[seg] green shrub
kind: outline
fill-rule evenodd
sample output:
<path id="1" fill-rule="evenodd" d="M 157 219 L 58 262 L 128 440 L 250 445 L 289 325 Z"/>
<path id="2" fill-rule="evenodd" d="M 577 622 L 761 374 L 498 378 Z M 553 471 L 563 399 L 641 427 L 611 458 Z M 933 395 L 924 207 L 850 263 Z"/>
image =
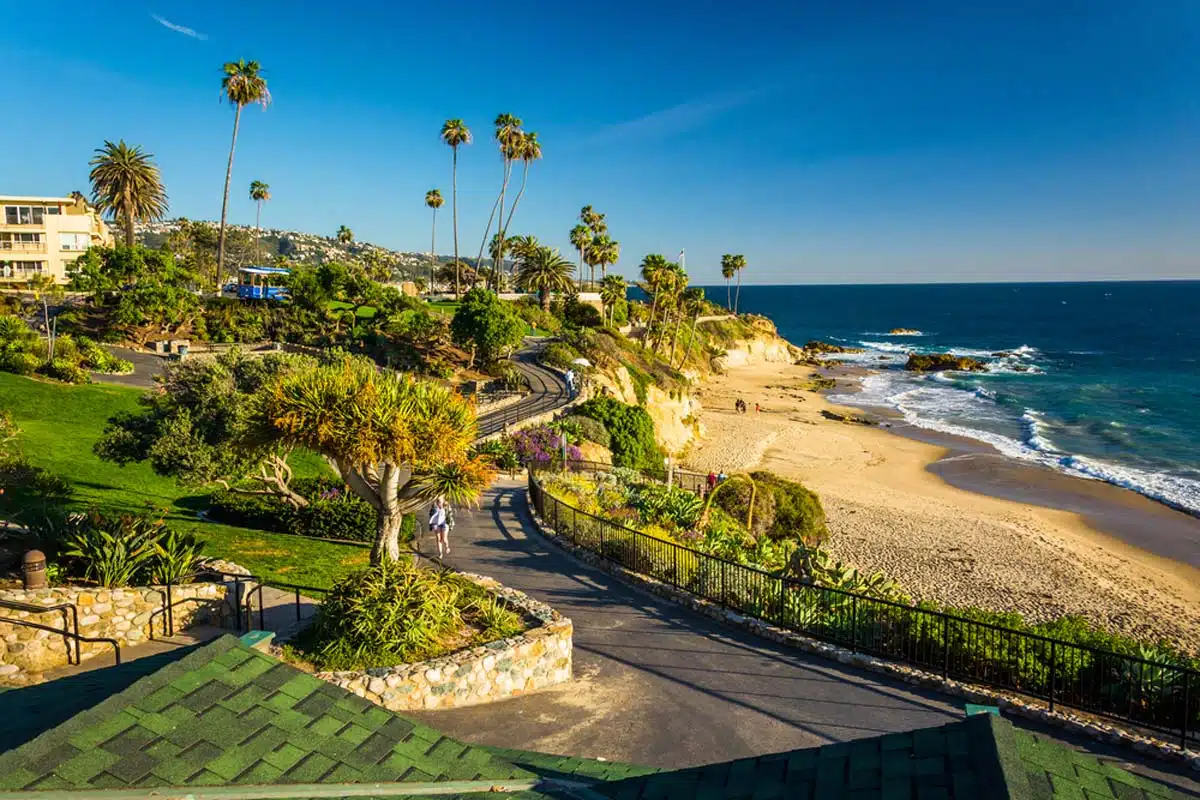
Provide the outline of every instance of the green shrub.
<path id="1" fill-rule="evenodd" d="M 774 523 L 766 533 L 774 539 L 797 537 L 806 547 L 815 547 L 828 540 L 829 534 L 826 524 L 825 512 L 818 496 L 798 482 L 783 478 L 766 471 L 758 471 L 750 474 L 758 485 L 760 492 L 769 491 L 774 501 Z"/>
<path id="2" fill-rule="evenodd" d="M 542 354 L 541 360 L 548 365 L 565 370 L 571 368 L 573 361 L 580 357 L 579 352 L 570 345 L 563 342 L 552 342 L 547 345 Z"/>
<path id="3" fill-rule="evenodd" d="M 602 397 L 589 400 L 578 407 L 577 414 L 595 419 L 604 424 L 610 436 L 614 465 L 644 469 L 652 469 L 661 467 L 663 455 L 656 442 L 653 421 L 643 408 L 624 404 L 612 398 Z"/>
<path id="4" fill-rule="evenodd" d="M 125 516 L 117 517 L 104 517 L 94 510 L 75 519 L 63 542 L 62 555 L 68 559 L 73 573 L 109 588 L 132 585 L 150 569 L 155 559 L 155 543 L 165 532 L 162 523 L 146 517 Z"/>
<path id="5" fill-rule="evenodd" d="M 42 364 L 37 370 L 38 374 L 68 383 L 81 384 L 92 382 L 88 372 L 73 362 L 56 356 L 54 360 Z"/>
<path id="6" fill-rule="evenodd" d="M 513 473 L 520 468 L 520 459 L 511 438 L 505 438 L 493 439 L 481 442 L 472 448 L 472 455 L 478 455 L 486 458 L 499 470 Z"/>
<path id="7" fill-rule="evenodd" d="M 509 391 L 520 391 L 529 389 L 529 379 L 519 370 L 515 364 L 507 360 L 499 360 L 488 365 L 486 369 L 487 374 L 495 378 L 494 384 L 498 384 L 501 389 Z"/>
<path id="8" fill-rule="evenodd" d="M 374 509 L 366 502 L 346 490 L 340 482 L 329 479 L 298 479 L 292 482 L 292 489 L 309 501 L 309 505 L 297 509 L 278 496 L 250 494 L 227 490 L 219 490 L 210 495 L 208 517 L 214 521 L 238 526 L 289 533 L 317 538 L 363 542 L 374 541 L 376 520 Z M 407 536 L 402 530 L 402 541 L 410 541 L 412 537 L 412 523 L 406 519 Z"/>
<path id="9" fill-rule="evenodd" d="M 579 438 L 585 441 L 591 441 L 608 449 L 611 444 L 611 437 L 603 423 L 591 417 L 579 415 L 573 415 L 567 418 L 575 423 L 575 430 Z"/>
<path id="10" fill-rule="evenodd" d="M 153 583 L 159 585 L 177 582 L 194 572 L 201 553 L 201 544 L 190 534 L 181 532 L 172 528 L 164 528 L 154 543 L 154 555 L 150 565 L 150 578 Z"/>
<path id="11" fill-rule="evenodd" d="M 26 352 L 6 352 L 0 354 L 0 370 L 20 375 L 29 376 L 34 374 L 42 363 L 42 359 L 32 353 Z"/>
<path id="12" fill-rule="evenodd" d="M 514 312 L 511 306 L 499 300 L 496 295 L 483 289 L 472 289 L 464 295 L 450 323 L 451 336 L 455 344 L 474 351 L 475 356 L 484 363 L 502 356 L 520 344 L 527 328 L 524 323 Z"/>
<path id="13" fill-rule="evenodd" d="M 569 325 L 586 328 L 598 328 L 603 326 L 603 320 L 599 310 L 593 304 L 581 302 L 573 297 L 564 305 L 562 312 L 564 322 Z"/>
<path id="14" fill-rule="evenodd" d="M 520 617 L 503 605 L 495 596 L 451 571 L 420 569 L 407 559 L 383 562 L 347 576 L 330 590 L 320 607 L 315 622 L 297 642 L 297 650 L 321 669 L 346 670 L 390 666 L 432 658 L 463 644 L 461 637 L 468 624 L 477 631 L 468 644 L 477 644 L 517 634 L 524 627 Z"/>

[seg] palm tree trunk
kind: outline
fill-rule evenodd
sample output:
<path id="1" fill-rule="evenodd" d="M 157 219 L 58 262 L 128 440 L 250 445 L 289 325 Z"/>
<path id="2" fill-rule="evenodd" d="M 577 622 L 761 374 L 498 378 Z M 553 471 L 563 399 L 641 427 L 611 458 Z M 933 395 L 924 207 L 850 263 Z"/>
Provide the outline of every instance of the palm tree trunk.
<path id="1" fill-rule="evenodd" d="M 584 252 L 587 246 L 581 246 L 579 249 L 580 256 L 579 267 L 579 280 L 582 281 L 583 270 L 584 264 Z"/>
<path id="2" fill-rule="evenodd" d="M 726 277 L 727 291 L 727 310 L 732 310 L 731 287 L 730 280 Z"/>
<path id="3" fill-rule="evenodd" d="M 740 300 L 741 272 L 740 268 L 737 273 L 737 290 L 735 295 L 733 312 L 736 316 L 738 313 L 738 307 Z"/>
<path id="4" fill-rule="evenodd" d="M 226 229 L 227 209 L 232 169 L 242 107 L 239 103 L 235 108 L 235 120 L 225 179 L 218 245 L 218 257 L 215 280 L 215 292 L 220 295 L 221 278 L 224 262 L 224 252 L 226 237 Z"/>
<path id="5" fill-rule="evenodd" d="M 437 208 L 433 207 L 433 213 L 432 230 L 431 234 L 430 271 L 429 292 L 432 293 L 434 280 L 434 276 L 436 261 L 436 218 Z"/>
<path id="6" fill-rule="evenodd" d="M 482 258 L 487 242 L 487 237 L 496 214 L 497 209 L 500 204 L 507 183 L 508 177 L 506 168 L 504 181 L 502 185 L 502 191 L 495 202 L 484 233 L 475 267 L 477 271 L 480 269 Z"/>
<path id="7" fill-rule="evenodd" d="M 539 292 L 542 310 L 546 313 L 550 313 L 550 298 L 551 300 L 550 292 L 545 289 L 541 289 Z"/>
<path id="8" fill-rule="evenodd" d="M 452 185 L 452 211 L 453 221 L 454 243 L 455 277 L 455 299 L 457 300 L 459 296 L 459 255 L 457 221 L 457 184 L 456 180 L 457 168 L 457 145 L 452 148 L 453 154 Z"/>
<path id="9" fill-rule="evenodd" d="M 502 237 L 506 234 L 513 216 L 526 188 L 529 166 L 529 162 L 524 162 L 522 181 L 518 194 L 515 198 L 501 232 Z"/>
<path id="10" fill-rule="evenodd" d="M 673 362 L 675 353 L 677 346 L 679 334 L 682 326 L 683 318 L 683 311 L 681 307 L 677 315 L 675 330 L 672 337 L 670 353 L 667 360 L 669 365 Z"/>
<path id="11" fill-rule="evenodd" d="M 256 261 L 261 265 L 262 258 L 261 253 L 261 215 L 262 201 L 257 201 L 256 220 Z"/>

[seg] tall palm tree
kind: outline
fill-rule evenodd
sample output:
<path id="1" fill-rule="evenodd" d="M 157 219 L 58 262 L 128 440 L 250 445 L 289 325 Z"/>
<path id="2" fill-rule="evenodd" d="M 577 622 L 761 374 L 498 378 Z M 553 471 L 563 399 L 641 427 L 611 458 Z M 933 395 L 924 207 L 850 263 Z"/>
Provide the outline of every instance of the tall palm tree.
<path id="1" fill-rule="evenodd" d="M 353 231 L 345 225 L 341 225 L 336 234 L 336 238 L 339 243 L 346 245 L 348 245 L 353 242 L 354 238 Z"/>
<path id="2" fill-rule="evenodd" d="M 459 299 L 460 291 L 460 282 L 459 278 L 460 268 L 457 221 L 457 151 L 459 146 L 471 143 L 472 137 L 468 128 L 461 119 L 449 119 L 444 122 L 440 135 L 443 142 L 452 148 L 452 206 L 455 274 L 454 289 L 455 300 Z"/>
<path id="3" fill-rule="evenodd" d="M 269 185 L 263 182 L 255 180 L 251 182 L 249 189 L 249 197 L 257 203 L 256 220 L 256 261 L 261 262 L 261 212 L 263 204 L 271 199 L 269 189 Z"/>
<path id="4" fill-rule="evenodd" d="M 608 265 L 615 265 L 619 259 L 620 253 L 620 242 L 611 239 L 606 233 L 601 235 L 601 246 L 598 253 L 599 265 L 601 268 L 601 280 L 607 277 L 606 270 Z"/>
<path id="5" fill-rule="evenodd" d="M 517 158 L 523 162 L 523 171 L 521 185 L 517 195 L 513 202 L 507 218 L 501 231 L 502 237 L 506 236 L 513 216 L 526 188 L 530 165 L 533 161 L 542 159 L 542 148 L 536 132 L 523 133 L 519 140 Z"/>
<path id="6" fill-rule="evenodd" d="M 687 347 L 683 352 L 677 369 L 682 369 L 694 347 L 696 330 L 698 319 L 703 310 L 705 303 L 705 294 L 703 289 L 699 287 L 688 287 L 682 295 L 683 310 L 691 316 L 691 328 Z"/>
<path id="7" fill-rule="evenodd" d="M 527 258 L 522 261 L 518 270 L 517 283 L 520 288 L 538 293 L 543 311 L 548 313 L 550 308 L 551 292 L 565 293 L 571 289 L 573 282 L 571 277 L 575 266 L 563 257 L 556 248 L 539 247 Z"/>
<path id="8" fill-rule="evenodd" d="M 430 290 L 432 293 L 432 288 L 434 280 L 434 266 L 436 263 L 436 218 L 437 210 L 444 204 L 444 200 L 439 190 L 435 188 L 428 191 L 425 196 L 425 203 L 427 207 L 431 208 L 433 213 L 431 237 L 430 266 Z"/>
<path id="9" fill-rule="evenodd" d="M 515 286 L 516 268 L 519 263 L 528 258 L 541 246 L 538 239 L 531 235 L 517 235 L 506 241 L 507 250 L 514 260 L 513 271 L 511 277 L 510 284 Z"/>
<path id="10" fill-rule="evenodd" d="M 236 62 L 228 62 L 223 65 L 222 94 L 235 109 L 235 118 L 225 180 L 218 243 L 218 253 L 216 275 L 216 292 L 220 292 L 226 234 L 227 209 L 232 169 L 242 109 L 247 105 L 260 104 L 264 109 L 272 102 L 266 80 L 261 75 L 261 65 L 256 61 L 248 61 L 241 59 Z"/>
<path id="11" fill-rule="evenodd" d="M 510 242 L 502 241 L 500 232 L 496 232 L 489 244 L 488 253 L 492 261 L 492 269 L 485 279 L 485 286 L 491 285 L 497 292 L 500 290 L 499 281 L 505 258 L 510 252 Z"/>
<path id="12" fill-rule="evenodd" d="M 608 228 L 606 220 L 606 215 L 595 211 L 591 205 L 587 205 L 582 208 L 580 214 L 580 221 L 590 229 L 594 235 L 601 235 L 607 232 Z"/>
<path id="13" fill-rule="evenodd" d="M 688 284 L 688 276 L 681 266 L 674 263 L 667 274 L 667 294 L 668 310 L 674 314 L 675 323 L 671 341 L 671 348 L 667 358 L 668 364 L 673 362 L 684 315 L 684 309 L 682 299 Z M 658 347 L 661 348 L 666 341 L 666 329 L 665 325 L 659 338 Z"/>
<path id="14" fill-rule="evenodd" d="M 115 144 L 106 140 L 103 148 L 98 148 L 89 163 L 92 168 L 89 176 L 92 184 L 92 204 L 111 219 L 123 222 L 125 230 L 125 245 L 132 248 L 135 242 L 134 221 L 157 221 L 164 217 L 168 208 L 168 200 L 158 167 L 153 161 L 153 155 L 143 151 L 140 146 L 129 146 L 122 140 Z"/>
<path id="15" fill-rule="evenodd" d="M 593 234 L 589 227 L 581 223 L 574 226 L 569 233 L 570 243 L 579 251 L 579 269 L 581 276 L 585 260 L 585 252 L 593 238 Z"/>
<path id="16" fill-rule="evenodd" d="M 746 268 L 747 264 L 745 256 L 741 254 L 733 255 L 733 266 L 737 276 L 737 289 L 735 295 L 733 312 L 736 316 L 738 309 L 740 298 L 741 276 L 742 271 Z"/>
<path id="17" fill-rule="evenodd" d="M 524 134 L 521 130 L 522 120 L 510 114 L 502 113 L 497 116 L 494 122 L 494 136 L 502 157 L 502 186 L 485 229 L 477 261 L 481 261 L 493 220 L 496 220 L 499 229 L 504 219 L 504 199 L 511 174 L 512 163 L 518 156 L 521 151 Z M 499 220 L 496 219 L 497 208 L 499 212 Z"/>
<path id="18" fill-rule="evenodd" d="M 607 276 L 601 281 L 600 290 L 601 301 L 608 316 L 610 325 L 615 324 L 615 308 L 620 302 L 625 300 L 626 294 L 626 280 L 619 275 Z"/>
<path id="19" fill-rule="evenodd" d="M 652 302 L 650 315 L 647 324 L 644 342 L 648 343 L 655 319 L 660 298 L 662 284 L 667 271 L 671 265 L 662 254 L 648 254 L 641 263 L 640 268 L 644 288 L 651 297 Z"/>
<path id="20" fill-rule="evenodd" d="M 735 257 L 731 254 L 724 254 L 721 258 L 721 271 L 722 277 L 726 280 L 727 290 L 727 309 L 732 311 L 733 307 L 730 283 L 738 271 L 735 265 Z"/>

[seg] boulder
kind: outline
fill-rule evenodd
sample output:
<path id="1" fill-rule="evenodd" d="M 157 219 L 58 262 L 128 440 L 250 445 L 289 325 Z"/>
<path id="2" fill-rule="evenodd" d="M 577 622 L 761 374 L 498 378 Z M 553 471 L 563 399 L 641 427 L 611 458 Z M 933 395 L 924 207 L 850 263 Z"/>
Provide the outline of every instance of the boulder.
<path id="1" fill-rule="evenodd" d="M 936 353 L 925 355 L 911 354 L 905 365 L 906 370 L 918 372 L 947 371 L 987 371 L 986 364 L 974 358 L 946 353 Z"/>
<path id="2" fill-rule="evenodd" d="M 889 331 L 889 335 L 921 335 L 921 331 L 914 329 L 900 327 L 902 328 L 894 328 Z"/>
<path id="3" fill-rule="evenodd" d="M 874 421 L 864 417 L 839 413 L 825 409 L 821 409 L 821 416 L 829 420 L 855 424 L 872 425 L 876 424 Z"/>
<path id="4" fill-rule="evenodd" d="M 859 353 L 864 352 L 862 348 L 847 347 L 817 340 L 811 340 L 804 345 L 802 350 L 810 354 L 845 353 Z"/>

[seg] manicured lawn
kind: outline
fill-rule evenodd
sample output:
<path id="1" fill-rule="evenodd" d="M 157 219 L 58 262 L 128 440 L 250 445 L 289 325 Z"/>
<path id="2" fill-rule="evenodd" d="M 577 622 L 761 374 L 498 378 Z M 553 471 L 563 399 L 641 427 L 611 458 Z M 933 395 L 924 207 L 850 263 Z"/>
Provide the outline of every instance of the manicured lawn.
<path id="1" fill-rule="evenodd" d="M 379 312 L 374 306 L 364 306 L 357 307 L 355 314 L 357 318 L 364 319 L 369 319 L 374 317 Z M 331 300 L 326 305 L 332 310 L 347 310 L 356 308 L 353 304 L 342 301 Z"/>
<path id="2" fill-rule="evenodd" d="M 76 386 L 53 384 L 0 372 L 0 407 L 9 410 L 22 431 L 21 448 L 30 462 L 67 478 L 75 490 L 75 504 L 81 508 L 94 506 L 105 512 L 137 512 L 149 509 L 162 510 L 173 524 L 193 531 L 205 541 L 206 554 L 234 561 L 259 574 L 292 583 L 324 587 L 348 570 L 367 564 L 369 548 L 199 521 L 195 513 L 206 507 L 207 489 L 181 486 L 172 479 L 156 475 L 145 462 L 122 467 L 101 460 L 91 452 L 109 416 L 124 410 L 135 410 L 142 390 L 103 384 Z M 328 466 L 314 453 L 295 454 L 291 461 L 296 477 L 328 474 Z"/>

